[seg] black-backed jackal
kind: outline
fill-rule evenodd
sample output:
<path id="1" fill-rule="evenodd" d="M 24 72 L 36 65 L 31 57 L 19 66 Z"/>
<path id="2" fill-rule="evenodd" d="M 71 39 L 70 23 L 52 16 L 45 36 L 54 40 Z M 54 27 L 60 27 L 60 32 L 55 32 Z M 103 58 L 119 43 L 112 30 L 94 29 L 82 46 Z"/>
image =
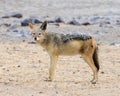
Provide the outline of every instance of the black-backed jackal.
<path id="1" fill-rule="evenodd" d="M 56 65 L 58 58 L 59 55 L 72 55 L 81 54 L 81 55 L 83 58 L 88 64 L 91 68 L 93 72 L 94 76 L 93 75 L 93 80 L 91 81 L 94 85 L 95 84 L 98 78 L 99 65 L 98 58 L 98 47 L 96 41 L 93 39 L 94 38 L 88 35 L 78 34 L 65 34 L 67 35 L 56 33 L 50 33 L 46 31 L 47 25 L 47 21 L 44 21 L 40 27 L 41 28 L 36 28 L 34 25 L 30 24 L 29 23 L 30 28 L 31 28 L 36 32 L 32 34 L 34 38 L 34 40 L 44 48 L 45 48 L 45 49 L 48 53 L 50 57 L 50 65 L 49 74 L 49 78 L 52 82 L 53 79 L 56 67 Z"/>

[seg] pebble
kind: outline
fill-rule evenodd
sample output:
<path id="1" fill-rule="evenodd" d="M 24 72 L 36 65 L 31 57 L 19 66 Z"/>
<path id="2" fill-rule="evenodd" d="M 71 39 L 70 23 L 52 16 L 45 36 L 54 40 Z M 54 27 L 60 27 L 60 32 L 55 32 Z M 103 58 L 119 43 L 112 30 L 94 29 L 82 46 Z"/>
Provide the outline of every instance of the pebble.
<path id="1" fill-rule="evenodd" d="M 101 73 L 102 74 L 104 74 L 103 70 Z"/>
<path id="2" fill-rule="evenodd" d="M 120 20 L 116 20 L 116 25 L 120 25 Z"/>
<path id="3" fill-rule="evenodd" d="M 40 94 L 44 93 L 40 91 L 39 94 Z"/>

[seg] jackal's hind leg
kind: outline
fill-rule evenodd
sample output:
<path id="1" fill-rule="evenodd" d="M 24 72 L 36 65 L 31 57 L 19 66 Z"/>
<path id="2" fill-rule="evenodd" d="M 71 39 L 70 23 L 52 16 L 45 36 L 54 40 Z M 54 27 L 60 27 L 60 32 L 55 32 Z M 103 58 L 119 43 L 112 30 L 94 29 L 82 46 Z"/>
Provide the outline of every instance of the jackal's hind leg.
<path id="1" fill-rule="evenodd" d="M 58 56 L 56 55 L 50 55 L 50 63 L 49 76 L 50 81 L 52 81 L 54 76 L 56 67 Z"/>
<path id="2" fill-rule="evenodd" d="M 96 84 L 96 83 L 98 79 L 98 71 L 93 61 L 93 60 L 92 56 L 83 56 L 84 59 L 88 64 L 91 68 L 93 72 L 93 79 L 91 80 L 92 84 Z"/>

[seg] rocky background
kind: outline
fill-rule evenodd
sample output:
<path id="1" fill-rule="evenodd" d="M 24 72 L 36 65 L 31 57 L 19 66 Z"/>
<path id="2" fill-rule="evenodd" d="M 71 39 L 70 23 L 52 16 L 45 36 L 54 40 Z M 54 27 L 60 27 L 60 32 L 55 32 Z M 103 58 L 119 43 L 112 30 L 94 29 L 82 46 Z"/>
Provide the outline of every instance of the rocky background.
<path id="1" fill-rule="evenodd" d="M 0 0 L 0 48 L 1 46 L 0 55 L 0 96 L 61 96 L 119 96 L 120 92 L 120 70 L 119 72 L 120 64 L 120 9 L 120 0 L 59 0 Z M 42 48 L 35 44 L 33 39 L 31 36 L 32 30 L 28 27 L 28 23 L 31 23 L 39 27 L 44 20 L 48 20 L 48 32 L 61 32 L 65 33 L 77 32 L 81 32 L 92 35 L 97 41 L 99 45 L 100 62 L 101 66 L 100 74 L 98 83 L 95 85 L 90 84 L 90 80 L 92 72 L 91 71 L 82 59 L 79 58 L 79 56 L 71 57 L 60 57 L 58 63 L 56 76 L 54 82 L 47 82 L 46 80 L 48 76 L 49 63 L 49 59 L 48 55 L 44 52 Z"/>

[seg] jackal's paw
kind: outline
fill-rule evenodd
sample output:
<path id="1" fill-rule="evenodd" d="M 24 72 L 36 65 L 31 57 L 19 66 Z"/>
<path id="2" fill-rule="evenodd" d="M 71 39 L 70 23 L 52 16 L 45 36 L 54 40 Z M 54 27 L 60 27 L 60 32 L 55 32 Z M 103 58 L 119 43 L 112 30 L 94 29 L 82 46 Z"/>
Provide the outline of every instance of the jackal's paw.
<path id="1" fill-rule="evenodd" d="M 96 84 L 97 80 L 92 80 L 91 82 L 92 84 Z"/>
<path id="2" fill-rule="evenodd" d="M 49 81 L 51 81 L 52 83 L 53 79 L 50 75 L 49 77 Z"/>
<path id="3" fill-rule="evenodd" d="M 97 83 L 93 81 L 90 83 L 95 84 Z"/>

